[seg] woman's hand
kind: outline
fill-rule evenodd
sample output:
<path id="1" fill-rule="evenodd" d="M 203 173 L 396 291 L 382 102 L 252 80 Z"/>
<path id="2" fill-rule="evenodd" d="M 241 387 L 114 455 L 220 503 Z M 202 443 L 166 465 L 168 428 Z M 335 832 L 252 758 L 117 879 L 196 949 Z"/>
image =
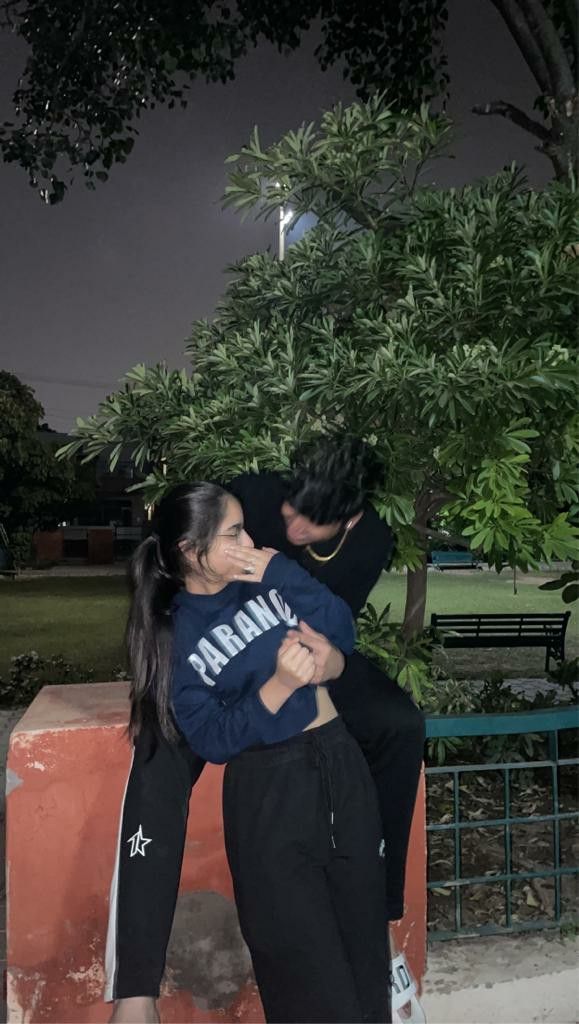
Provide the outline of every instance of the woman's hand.
<path id="1" fill-rule="evenodd" d="M 260 689 L 259 693 L 261 701 L 271 713 L 276 714 L 296 690 L 310 684 L 313 680 L 315 669 L 315 663 L 311 651 L 300 642 L 286 637 L 280 646 L 277 657 L 275 672 Z"/>
<path id="2" fill-rule="evenodd" d="M 315 664 L 314 657 L 310 649 L 294 639 L 286 637 L 279 648 L 276 665 L 275 676 L 281 685 L 292 692 L 312 682 L 315 674 Z"/>
<path id="3" fill-rule="evenodd" d="M 261 582 L 268 565 L 272 558 L 278 552 L 271 548 L 258 549 L 233 545 L 225 549 L 225 554 L 229 557 L 231 564 L 231 574 L 227 576 L 229 580 L 241 580 L 247 582 Z"/>
<path id="4" fill-rule="evenodd" d="M 315 670 L 312 682 L 319 685 L 338 678 L 344 670 L 345 664 L 344 654 L 332 645 L 326 637 L 312 629 L 306 622 L 299 621 L 299 630 L 288 631 L 287 638 L 305 644 L 311 650 L 315 665 Z"/>

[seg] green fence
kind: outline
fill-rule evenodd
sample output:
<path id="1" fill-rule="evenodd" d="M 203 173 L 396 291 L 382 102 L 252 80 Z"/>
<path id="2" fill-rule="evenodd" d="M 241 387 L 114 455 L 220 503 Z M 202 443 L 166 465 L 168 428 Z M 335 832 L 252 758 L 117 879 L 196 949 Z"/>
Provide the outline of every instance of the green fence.
<path id="1" fill-rule="evenodd" d="M 446 928 L 434 928 L 428 932 L 431 939 L 455 938 L 460 935 L 495 934 L 561 926 L 563 918 L 561 892 L 564 877 L 579 874 L 579 864 L 561 864 L 561 828 L 564 823 L 579 821 L 579 809 L 562 810 L 560 806 L 560 771 L 579 766 L 579 757 L 560 757 L 560 732 L 579 728 L 579 706 L 565 706 L 541 711 L 487 715 L 427 716 L 427 735 L 428 739 L 531 734 L 546 734 L 548 742 L 548 756 L 545 760 L 468 764 L 426 768 L 427 781 L 446 774 L 452 782 L 452 807 L 442 823 L 427 824 L 427 832 L 431 838 L 436 833 L 445 833 L 453 838 L 454 870 L 449 877 L 427 882 L 429 891 L 443 893 L 452 905 L 453 924 Z M 472 820 L 461 815 L 461 781 L 469 772 L 488 779 L 487 773 L 498 773 L 502 778 L 502 813 L 495 817 Z M 468 876 L 462 869 L 462 848 L 468 830 L 501 829 L 504 846 L 504 870 Z M 536 823 L 549 823 L 552 831 L 552 856 L 543 870 L 513 871 L 512 828 L 531 825 Z M 526 769 L 546 769 L 550 778 L 550 813 L 519 815 L 512 813 L 512 774 Z M 513 911 L 513 886 L 529 882 L 533 879 L 548 879 L 554 887 L 554 902 L 551 915 L 521 921 Z M 465 921 L 465 905 L 463 898 L 469 886 L 490 886 L 501 886 L 502 920 L 481 924 Z"/>

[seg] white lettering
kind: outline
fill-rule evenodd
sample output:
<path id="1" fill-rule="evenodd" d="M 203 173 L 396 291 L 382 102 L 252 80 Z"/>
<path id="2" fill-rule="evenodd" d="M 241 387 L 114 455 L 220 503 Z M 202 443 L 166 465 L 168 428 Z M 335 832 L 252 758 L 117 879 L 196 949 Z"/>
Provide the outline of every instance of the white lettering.
<path id="1" fill-rule="evenodd" d="M 269 593 L 270 601 L 282 620 L 289 626 L 294 626 L 298 624 L 298 619 L 276 590 L 272 589 Z"/>
<path id="2" fill-rule="evenodd" d="M 234 632 L 230 626 L 226 625 L 219 625 L 211 630 L 213 636 L 230 658 L 245 649 L 245 644 L 241 638 Z"/>
<path id="3" fill-rule="evenodd" d="M 215 686 L 215 680 L 213 680 L 206 675 L 207 667 L 202 659 L 199 655 L 192 653 L 187 660 L 198 673 L 206 684 L 212 687 Z"/>
<path id="4" fill-rule="evenodd" d="M 241 609 L 234 615 L 234 622 L 239 632 L 245 641 L 249 642 L 256 637 L 261 635 L 263 631 Z"/>
<path id="5" fill-rule="evenodd" d="M 229 660 L 226 656 L 205 638 L 202 638 L 196 647 L 205 660 L 209 669 L 213 675 L 218 675 L 223 667 L 228 664 Z"/>
<path id="6" fill-rule="evenodd" d="M 279 624 L 279 620 L 273 611 L 267 605 L 263 596 L 259 595 L 256 599 L 252 599 L 245 603 L 245 607 L 254 620 L 266 631 Z"/>

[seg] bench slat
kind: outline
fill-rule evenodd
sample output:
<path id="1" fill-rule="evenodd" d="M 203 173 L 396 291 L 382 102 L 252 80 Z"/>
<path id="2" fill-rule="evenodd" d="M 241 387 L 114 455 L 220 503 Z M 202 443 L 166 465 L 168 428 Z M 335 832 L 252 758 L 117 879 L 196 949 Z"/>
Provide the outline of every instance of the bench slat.
<path id="1" fill-rule="evenodd" d="M 564 623 L 555 623 L 551 622 L 545 623 L 486 623 L 483 619 L 476 623 L 437 623 L 446 630 L 509 630 L 516 630 L 525 629 L 531 632 L 547 629 L 552 630 L 561 629 Z"/>
<path id="2" fill-rule="evenodd" d="M 564 659 L 565 634 L 571 612 L 561 613 L 515 613 L 431 614 L 431 628 L 440 633 L 443 646 L 451 648 L 534 647 L 546 647 L 546 670 L 551 656 Z"/>
<path id="3" fill-rule="evenodd" d="M 521 620 L 528 621 L 541 620 L 546 619 L 550 620 L 563 621 L 569 617 L 569 612 L 562 613 L 503 613 L 443 614 L 433 613 L 432 618 L 438 621 L 456 621 L 493 620 L 517 621 Z"/>

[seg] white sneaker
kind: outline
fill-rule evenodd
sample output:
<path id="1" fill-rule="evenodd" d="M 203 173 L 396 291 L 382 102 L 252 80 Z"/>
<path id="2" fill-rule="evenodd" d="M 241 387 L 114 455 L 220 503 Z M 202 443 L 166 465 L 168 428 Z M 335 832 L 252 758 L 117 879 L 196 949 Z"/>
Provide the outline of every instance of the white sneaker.
<path id="1" fill-rule="evenodd" d="M 392 1016 L 393 1024 L 425 1024 L 426 1018 L 424 1012 L 417 996 L 417 988 L 415 980 L 412 975 L 405 957 L 403 953 L 397 953 L 391 960 L 391 978 L 392 984 L 391 988 Z"/>

